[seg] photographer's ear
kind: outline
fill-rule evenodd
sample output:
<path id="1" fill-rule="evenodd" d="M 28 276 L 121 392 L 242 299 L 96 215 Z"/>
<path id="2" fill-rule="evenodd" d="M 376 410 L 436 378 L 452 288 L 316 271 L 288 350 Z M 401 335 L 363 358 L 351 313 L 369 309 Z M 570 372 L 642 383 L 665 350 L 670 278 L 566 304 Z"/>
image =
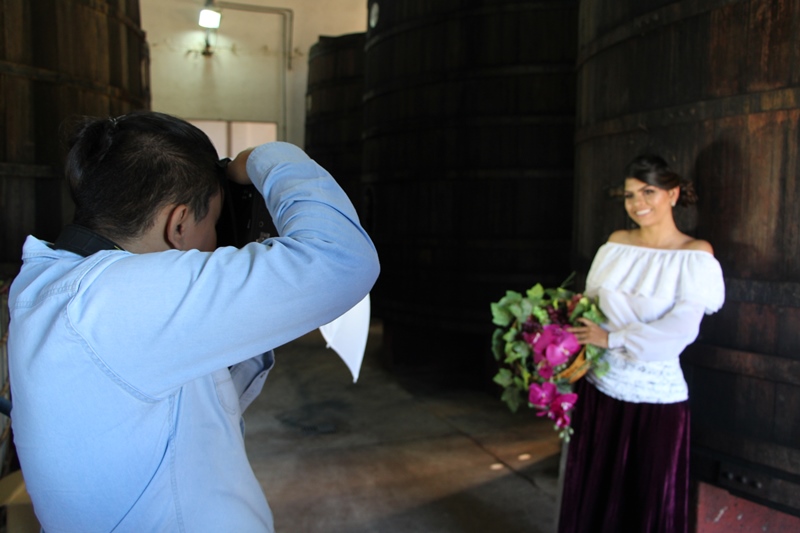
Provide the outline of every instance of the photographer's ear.
<path id="1" fill-rule="evenodd" d="M 187 204 L 179 204 L 173 206 L 167 217 L 167 223 L 165 227 L 165 239 L 171 248 L 179 250 L 185 250 L 186 243 L 190 220 L 192 215 Z"/>

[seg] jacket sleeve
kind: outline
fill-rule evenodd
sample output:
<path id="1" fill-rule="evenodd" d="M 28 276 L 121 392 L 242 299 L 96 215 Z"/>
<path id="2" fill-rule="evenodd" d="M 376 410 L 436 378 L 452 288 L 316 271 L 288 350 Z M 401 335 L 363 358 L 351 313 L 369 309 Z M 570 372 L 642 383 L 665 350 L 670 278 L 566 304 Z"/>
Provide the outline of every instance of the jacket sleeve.
<path id="1" fill-rule="evenodd" d="M 81 287 L 68 308 L 70 325 L 94 355 L 98 366 L 118 383 L 148 397 L 161 397 L 187 382 L 265 353 L 339 317 L 368 294 L 378 276 L 379 264 L 374 244 L 361 226 L 352 204 L 331 175 L 295 146 L 285 143 L 270 143 L 254 149 L 247 162 L 248 174 L 263 196 L 280 236 L 240 248 L 224 247 L 210 253 L 194 250 L 136 254 L 109 252 L 81 279 Z"/>
<path id="2" fill-rule="evenodd" d="M 272 351 L 246 360 L 230 367 L 231 378 L 238 395 L 240 411 L 243 413 L 247 408 L 259 395 L 267 378 L 269 372 L 274 365 L 274 352 Z"/>

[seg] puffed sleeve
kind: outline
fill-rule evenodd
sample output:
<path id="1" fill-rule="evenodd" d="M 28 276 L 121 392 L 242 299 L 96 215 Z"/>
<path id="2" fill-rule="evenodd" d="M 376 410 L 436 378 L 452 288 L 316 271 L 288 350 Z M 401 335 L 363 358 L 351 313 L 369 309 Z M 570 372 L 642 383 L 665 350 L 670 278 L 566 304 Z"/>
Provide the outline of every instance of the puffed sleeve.
<path id="1" fill-rule="evenodd" d="M 682 301 L 676 303 L 669 312 L 659 319 L 648 323 L 634 322 L 621 329 L 610 332 L 608 338 L 609 348 L 624 348 L 626 353 L 636 359 L 644 361 L 655 361 L 672 359 L 697 338 L 701 321 L 704 315 L 705 305 L 689 301 Z"/>
<path id="2" fill-rule="evenodd" d="M 678 302 L 689 301 L 703 305 L 706 314 L 712 314 L 722 307 L 725 297 L 724 279 L 720 264 L 711 253 L 692 250 L 669 250 L 651 249 L 614 243 L 606 243 L 598 250 L 587 277 L 585 294 L 596 297 L 601 289 L 639 296 L 667 299 Z"/>
<path id="3" fill-rule="evenodd" d="M 637 360 L 646 361 L 668 360 L 679 356 L 683 349 L 697 338 L 703 316 L 721 309 L 725 297 L 724 282 L 719 262 L 708 252 L 689 250 L 660 250 L 607 242 L 598 252 L 588 275 L 586 293 L 592 296 L 601 295 L 600 306 L 610 321 L 603 326 L 609 331 L 609 348 L 618 350 Z"/>

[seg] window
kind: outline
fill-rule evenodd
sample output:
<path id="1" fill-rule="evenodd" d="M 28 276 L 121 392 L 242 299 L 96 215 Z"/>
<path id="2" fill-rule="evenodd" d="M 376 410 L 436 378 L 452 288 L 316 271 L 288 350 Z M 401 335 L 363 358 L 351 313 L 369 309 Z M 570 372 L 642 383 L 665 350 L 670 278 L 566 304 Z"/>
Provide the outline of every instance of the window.
<path id="1" fill-rule="evenodd" d="M 214 145 L 220 157 L 233 157 L 246 148 L 277 140 L 277 124 L 268 122 L 221 121 L 215 120 L 190 120 L 188 121 L 206 133 Z"/>

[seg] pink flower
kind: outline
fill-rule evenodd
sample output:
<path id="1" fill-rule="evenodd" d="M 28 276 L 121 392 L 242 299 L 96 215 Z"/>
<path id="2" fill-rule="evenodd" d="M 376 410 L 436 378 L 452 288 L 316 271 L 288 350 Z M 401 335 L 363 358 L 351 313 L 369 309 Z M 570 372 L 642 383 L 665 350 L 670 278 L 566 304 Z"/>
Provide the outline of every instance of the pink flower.
<path id="1" fill-rule="evenodd" d="M 570 357 L 580 350 L 580 345 L 574 335 L 570 332 L 559 328 L 559 334 L 556 340 L 546 348 L 546 357 L 552 366 L 557 366 L 566 363 Z"/>
<path id="2" fill-rule="evenodd" d="M 571 393 L 566 394 L 556 394 L 549 406 L 548 417 L 556 421 L 556 427 L 563 428 L 569 426 L 571 420 L 568 412 L 573 408 L 578 398 L 577 394 Z"/>
<path id="3" fill-rule="evenodd" d="M 539 337 L 541 336 L 541 332 L 533 332 L 523 331 L 522 334 L 523 340 L 527 343 L 532 347 L 534 347 L 536 342 L 537 342 Z"/>
<path id="4" fill-rule="evenodd" d="M 549 407 L 559 395 L 555 384 L 550 382 L 546 382 L 541 384 L 533 383 L 529 386 L 529 401 L 532 405 L 543 408 Z"/>
<path id="5" fill-rule="evenodd" d="M 549 367 L 553 367 L 561 365 L 567 362 L 569 358 L 580 350 L 580 345 L 574 335 L 557 324 L 549 324 L 543 328 L 543 331 L 539 333 L 523 333 L 524 340 L 533 348 L 534 356 L 534 363 L 538 364 L 546 360 Z M 544 379 L 549 379 L 552 374 L 548 375 L 541 374 Z"/>
<path id="6" fill-rule="evenodd" d="M 555 422 L 555 424 L 558 429 L 562 429 L 568 427 L 571 422 L 570 416 L 566 413 L 561 413 L 560 415 L 556 416 L 550 416 Z M 552 411 L 551 414 L 552 415 Z"/>
<path id="7" fill-rule="evenodd" d="M 542 332 L 535 335 L 533 341 L 528 343 L 532 346 L 535 355 L 541 356 L 545 354 L 547 347 L 556 342 L 557 342 L 560 337 L 561 327 L 555 324 L 545 325 Z"/>
<path id="8" fill-rule="evenodd" d="M 537 372 L 540 377 L 545 380 L 549 380 L 553 377 L 554 373 L 553 367 L 552 367 L 547 359 L 544 359 L 538 362 Z M 535 359 L 538 356 L 534 356 Z"/>

